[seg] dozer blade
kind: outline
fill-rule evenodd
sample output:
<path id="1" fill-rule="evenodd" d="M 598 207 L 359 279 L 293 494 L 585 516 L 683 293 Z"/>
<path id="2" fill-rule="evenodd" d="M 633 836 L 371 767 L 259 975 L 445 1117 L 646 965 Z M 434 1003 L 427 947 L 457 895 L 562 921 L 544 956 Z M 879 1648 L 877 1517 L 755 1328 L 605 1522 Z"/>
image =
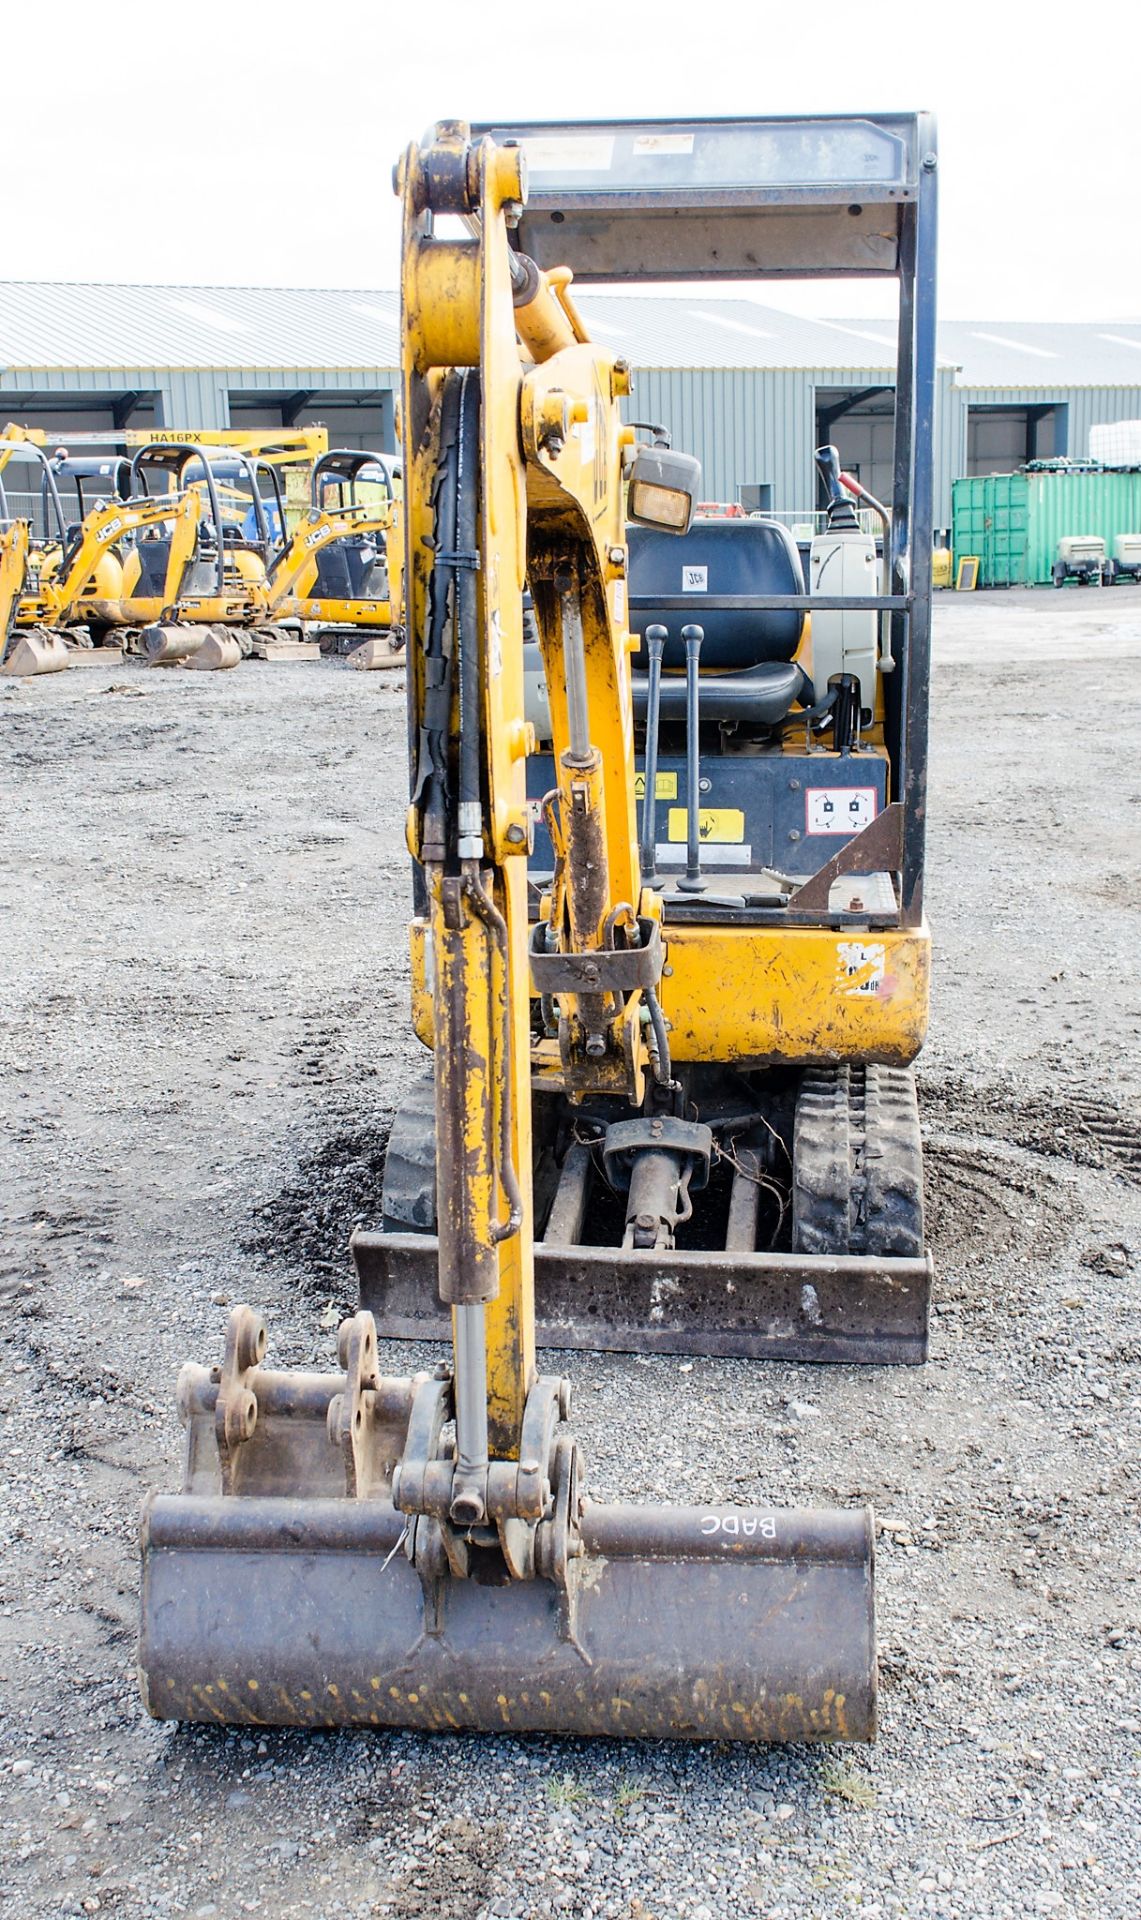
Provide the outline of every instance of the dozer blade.
<path id="1" fill-rule="evenodd" d="M 537 1339 L 543 1347 L 875 1364 L 922 1364 L 926 1357 L 932 1269 L 931 1258 L 715 1251 L 660 1251 L 538 1243 L 535 1248 Z M 448 1338 L 449 1326 L 436 1294 L 437 1240 L 428 1234 L 356 1230 L 351 1241 L 362 1307 L 373 1313 L 379 1335 L 396 1338 Z"/>
<path id="2" fill-rule="evenodd" d="M 158 1718 L 252 1724 L 343 1725 L 779 1741 L 874 1738 L 876 1693 L 871 1509 L 836 1512 L 594 1504 L 580 1497 L 573 1443 L 559 1441 L 530 1569 L 498 1585 L 452 1564 L 437 1523 L 396 1510 L 393 1473 L 407 1474 L 426 1400 L 449 1414 L 447 1371 L 400 1380 L 353 1372 L 352 1351 L 376 1354 L 375 1335 L 364 1313 L 341 1329 L 342 1373 L 290 1374 L 261 1367 L 265 1331 L 247 1309 L 236 1309 L 222 1369 L 185 1368 L 178 1399 L 187 1434 L 182 1492 L 150 1498 L 144 1515 L 140 1668 L 145 1705 Z"/>

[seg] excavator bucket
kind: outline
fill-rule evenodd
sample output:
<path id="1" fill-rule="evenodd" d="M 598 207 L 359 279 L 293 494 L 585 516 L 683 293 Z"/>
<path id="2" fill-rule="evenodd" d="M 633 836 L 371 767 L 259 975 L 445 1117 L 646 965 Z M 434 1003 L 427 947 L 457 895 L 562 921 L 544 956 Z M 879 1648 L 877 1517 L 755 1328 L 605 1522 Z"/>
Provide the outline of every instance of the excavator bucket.
<path id="1" fill-rule="evenodd" d="M 201 645 L 182 662 L 187 669 L 206 671 L 219 671 L 230 670 L 240 664 L 242 657 L 241 646 L 237 638 L 222 627 L 206 628 L 206 636 Z"/>
<path id="2" fill-rule="evenodd" d="M 402 667 L 407 663 L 403 646 L 395 646 L 389 633 L 370 637 L 348 654 L 348 663 L 355 669 L 361 671 L 378 671 Z"/>
<path id="3" fill-rule="evenodd" d="M 186 661 L 202 647 L 210 631 L 209 627 L 187 623 L 158 623 L 141 628 L 139 636 L 139 648 L 148 666 L 155 667 L 177 665 Z"/>
<path id="4" fill-rule="evenodd" d="M 178 1390 L 187 1448 L 182 1491 L 150 1499 L 143 1521 L 141 1675 L 146 1706 L 158 1718 L 249 1724 L 358 1725 L 755 1741 L 871 1740 L 876 1726 L 872 1513 L 590 1503 L 582 1497 L 568 1440 L 553 1443 L 550 1517 L 540 1522 L 526 1575 L 487 1585 L 471 1565 L 457 1578 L 440 1528 L 393 1506 L 393 1465 L 410 1455 L 428 1412 L 447 1413 L 448 1382 L 437 1377 L 380 1378 L 358 1363 L 376 1350 L 369 1315 L 344 1323 L 339 1346 L 348 1370 L 328 1375 L 273 1372 L 260 1364 L 265 1332 L 249 1309 L 236 1309 L 223 1369 L 185 1368 Z"/>
<path id="5" fill-rule="evenodd" d="M 0 671 L 14 677 L 28 677 L 62 671 L 68 667 L 72 655 L 60 633 L 44 628 L 29 628 L 16 633 L 10 643 Z"/>

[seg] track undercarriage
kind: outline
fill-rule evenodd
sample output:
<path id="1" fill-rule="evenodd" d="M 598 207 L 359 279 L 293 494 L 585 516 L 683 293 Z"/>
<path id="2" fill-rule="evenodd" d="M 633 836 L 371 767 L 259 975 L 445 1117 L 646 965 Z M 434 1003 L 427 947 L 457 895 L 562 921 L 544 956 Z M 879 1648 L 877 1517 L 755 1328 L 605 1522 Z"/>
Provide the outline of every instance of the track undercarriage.
<path id="1" fill-rule="evenodd" d="M 688 1118 L 623 1114 L 611 1120 L 587 1103 L 575 1108 L 546 1094 L 535 1100 L 536 1305 L 540 1346 L 885 1364 L 920 1364 L 926 1355 L 931 1266 L 923 1235 L 921 1145 L 911 1071 L 868 1064 L 751 1075 L 701 1071 L 689 1077 L 683 1102 Z M 380 1230 L 358 1230 L 351 1241 L 363 1306 L 372 1313 L 382 1336 L 445 1336 L 448 1325 L 435 1297 L 436 1156 L 433 1081 L 430 1072 L 413 1084 L 394 1121 L 387 1154 Z"/>

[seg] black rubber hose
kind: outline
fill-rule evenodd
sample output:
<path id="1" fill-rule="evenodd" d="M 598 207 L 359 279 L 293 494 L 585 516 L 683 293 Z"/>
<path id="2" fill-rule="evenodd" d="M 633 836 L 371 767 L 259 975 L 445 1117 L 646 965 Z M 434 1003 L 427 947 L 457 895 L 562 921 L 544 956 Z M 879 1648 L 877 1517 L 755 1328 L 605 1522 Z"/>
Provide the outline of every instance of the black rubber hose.
<path id="1" fill-rule="evenodd" d="M 478 659 L 478 603 L 475 565 L 478 553 L 478 476 L 480 392 L 479 376 L 471 369 L 462 374 L 456 524 L 455 596 L 460 722 L 459 759 L 459 804 L 480 803 L 482 714 Z"/>
<path id="2" fill-rule="evenodd" d="M 424 859 L 438 861 L 444 858 L 449 807 L 446 735 L 451 699 L 452 658 L 445 648 L 452 570 L 436 562 L 432 571 L 429 588 L 427 629 L 424 638 L 423 705 L 415 747 L 415 773 L 412 784 L 412 800 L 422 804 Z M 433 488 L 433 537 L 436 554 L 455 546 L 459 379 L 453 374 L 444 382 L 440 419 L 440 455 Z"/>

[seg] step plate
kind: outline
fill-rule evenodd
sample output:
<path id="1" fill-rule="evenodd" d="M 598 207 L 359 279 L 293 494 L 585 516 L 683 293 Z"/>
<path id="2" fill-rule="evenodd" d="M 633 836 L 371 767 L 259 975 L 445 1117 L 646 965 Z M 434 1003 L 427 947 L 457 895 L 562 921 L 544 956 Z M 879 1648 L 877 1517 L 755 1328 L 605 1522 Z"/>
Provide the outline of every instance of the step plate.
<path id="1" fill-rule="evenodd" d="M 926 1359 L 932 1275 L 931 1256 L 919 1259 L 765 1253 L 663 1252 L 539 1244 L 534 1248 L 537 1337 L 540 1347 L 646 1353 L 668 1353 L 852 1364 L 922 1364 Z M 450 1319 L 438 1302 L 436 1236 L 357 1230 L 350 1243 L 359 1281 L 360 1306 L 373 1313 L 380 1336 L 411 1339 L 450 1338 Z"/>

